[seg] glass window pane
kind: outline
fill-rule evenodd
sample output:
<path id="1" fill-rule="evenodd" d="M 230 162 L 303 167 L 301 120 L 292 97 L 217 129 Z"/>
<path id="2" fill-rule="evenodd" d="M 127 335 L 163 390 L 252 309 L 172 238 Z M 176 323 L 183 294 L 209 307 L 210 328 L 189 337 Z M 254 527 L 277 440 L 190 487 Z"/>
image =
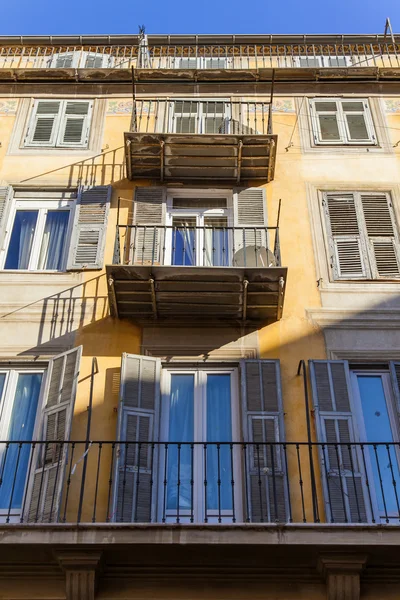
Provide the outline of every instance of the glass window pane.
<path id="1" fill-rule="evenodd" d="M 18 210 L 16 213 L 5 264 L 5 269 L 28 269 L 31 253 L 33 240 L 38 216 L 38 211 Z"/>
<path id="2" fill-rule="evenodd" d="M 345 67 L 347 66 L 346 59 L 345 57 L 327 57 L 327 61 L 326 62 L 328 67 Z"/>
<path id="3" fill-rule="evenodd" d="M 304 56 L 305 57 L 300 57 L 300 67 L 305 68 L 309 67 L 316 68 L 320 67 L 321 65 L 321 61 L 320 57 Z"/>
<path id="4" fill-rule="evenodd" d="M 171 264 L 175 265 L 196 266 L 196 246 L 195 242 L 196 228 L 196 217 L 173 217 L 172 242 L 172 257 Z"/>
<path id="5" fill-rule="evenodd" d="M 69 210 L 53 210 L 48 212 L 46 219 L 39 260 L 38 269 L 51 270 L 62 270 L 62 263 L 69 218 Z"/>
<path id="6" fill-rule="evenodd" d="M 32 438 L 37 411 L 42 378 L 42 374 L 19 373 L 7 437 L 7 441 L 30 441 Z M 0 487 L 0 507 L 4 509 L 10 506 L 14 509 L 21 508 L 31 448 L 29 444 L 10 444 L 7 453 L 5 447 L 1 448 L 1 469 L 3 473 L 2 483 Z"/>
<path id="7" fill-rule="evenodd" d="M 204 222 L 205 226 L 204 233 L 204 241 L 205 253 L 204 262 L 205 266 L 228 266 L 229 260 L 229 249 L 227 223 L 227 218 L 205 217 Z"/>
<path id="8" fill-rule="evenodd" d="M 58 68 L 70 68 L 73 64 L 74 53 L 65 53 L 59 55 L 56 60 L 55 67 Z"/>
<path id="9" fill-rule="evenodd" d="M 173 198 L 173 209 L 183 209 L 187 208 L 192 209 L 210 209 L 227 208 L 227 198 Z"/>
<path id="10" fill-rule="evenodd" d="M 367 128 L 365 121 L 364 115 L 346 114 L 347 123 L 349 129 L 350 139 L 355 140 L 368 140 L 369 136 Z"/>
<path id="11" fill-rule="evenodd" d="M 363 102 L 342 102 L 342 107 L 345 112 L 362 112 L 364 111 L 364 107 Z"/>
<path id="12" fill-rule="evenodd" d="M 336 106 L 336 102 L 315 102 L 315 108 L 317 112 L 336 112 L 337 108 Z"/>
<path id="13" fill-rule="evenodd" d="M 232 441 L 231 396 L 230 374 L 207 374 L 207 440 L 208 444 L 207 451 L 207 511 L 212 511 L 218 515 L 219 511 L 232 509 L 232 491 L 231 446 L 223 444 L 218 447 L 217 443 Z"/>
<path id="14" fill-rule="evenodd" d="M 320 128 L 321 132 L 321 139 L 325 141 L 333 141 L 340 140 L 340 135 L 336 115 L 319 115 Z"/>
<path id="15" fill-rule="evenodd" d="M 393 442 L 393 436 L 382 379 L 379 375 L 375 376 L 366 376 L 362 375 L 357 377 L 361 401 L 367 440 L 369 442 L 383 442 L 388 443 Z M 395 491 L 393 484 L 393 478 L 396 482 L 396 488 L 400 489 L 400 474 L 395 451 L 393 447 L 381 446 L 376 446 L 376 453 L 373 447 L 368 446 L 368 451 L 370 455 L 370 460 L 375 486 L 378 508 L 382 518 L 385 514 L 385 504 L 388 513 L 398 513 Z M 392 462 L 393 476 L 390 466 Z"/>
<path id="16" fill-rule="evenodd" d="M 190 510 L 192 503 L 192 490 L 191 481 L 193 477 L 192 470 L 192 450 L 190 444 L 185 444 L 178 446 L 178 442 L 193 442 L 194 438 L 194 374 L 171 374 L 171 392 L 169 402 L 169 421 L 168 452 L 166 504 L 168 510 L 177 510 L 179 497 L 179 510 Z"/>

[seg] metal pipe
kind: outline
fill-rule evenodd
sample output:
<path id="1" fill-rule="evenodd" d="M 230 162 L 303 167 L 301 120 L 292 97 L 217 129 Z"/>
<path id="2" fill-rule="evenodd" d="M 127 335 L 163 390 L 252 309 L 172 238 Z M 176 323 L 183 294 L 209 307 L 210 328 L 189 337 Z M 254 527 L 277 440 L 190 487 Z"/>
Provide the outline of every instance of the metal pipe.
<path id="1" fill-rule="evenodd" d="M 307 435 L 309 454 L 310 471 L 312 491 L 313 511 L 314 522 L 319 522 L 318 502 L 317 497 L 314 466 L 313 459 L 312 439 L 311 430 L 311 423 L 309 411 L 309 400 L 307 382 L 306 364 L 304 360 L 300 359 L 296 376 L 300 376 L 301 372 L 303 373 L 304 396 L 305 402 L 306 421 L 307 429 Z"/>
<path id="2" fill-rule="evenodd" d="M 99 371 L 98 366 L 97 357 L 93 357 L 92 360 L 90 386 L 88 412 L 87 427 L 86 431 L 85 448 L 81 482 L 80 496 L 77 517 L 77 523 L 80 523 L 82 512 L 85 484 L 87 466 L 88 454 L 90 443 L 91 422 L 92 416 L 93 397 L 94 383 L 94 377 Z"/>

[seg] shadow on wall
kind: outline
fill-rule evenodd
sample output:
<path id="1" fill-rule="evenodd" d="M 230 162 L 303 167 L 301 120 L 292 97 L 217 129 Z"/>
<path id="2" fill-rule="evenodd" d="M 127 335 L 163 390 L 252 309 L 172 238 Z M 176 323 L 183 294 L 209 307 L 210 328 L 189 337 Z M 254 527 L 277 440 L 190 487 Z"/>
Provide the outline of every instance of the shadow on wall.
<path id="1" fill-rule="evenodd" d="M 36 180 L 52 175 L 58 174 L 64 178 L 66 176 L 65 184 L 72 187 L 79 186 L 95 186 L 113 184 L 120 182 L 126 179 L 125 169 L 124 146 L 103 152 L 100 154 L 84 160 L 70 164 L 30 177 L 19 182 L 21 184 L 34 184 Z"/>

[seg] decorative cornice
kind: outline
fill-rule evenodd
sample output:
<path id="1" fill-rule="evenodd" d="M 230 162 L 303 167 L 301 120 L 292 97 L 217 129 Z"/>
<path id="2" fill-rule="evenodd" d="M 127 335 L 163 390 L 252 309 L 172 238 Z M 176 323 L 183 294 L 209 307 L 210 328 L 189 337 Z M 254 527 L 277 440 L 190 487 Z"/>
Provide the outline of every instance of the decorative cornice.
<path id="1" fill-rule="evenodd" d="M 392 309 L 382 309 L 360 310 L 325 308 L 320 308 L 316 309 L 306 309 L 306 314 L 310 320 L 321 328 L 347 329 L 400 329 L 400 310 Z"/>

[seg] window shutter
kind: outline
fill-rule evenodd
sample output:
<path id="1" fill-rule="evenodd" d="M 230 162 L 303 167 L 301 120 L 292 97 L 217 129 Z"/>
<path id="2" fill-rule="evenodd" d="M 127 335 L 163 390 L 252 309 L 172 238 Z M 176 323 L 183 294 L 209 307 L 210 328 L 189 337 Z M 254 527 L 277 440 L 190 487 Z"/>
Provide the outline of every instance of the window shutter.
<path id="1" fill-rule="evenodd" d="M 332 522 L 339 523 L 349 522 L 354 523 L 368 521 L 367 506 L 367 499 L 362 459 L 358 448 L 353 445 L 356 439 L 352 406 L 350 375 L 347 361 L 310 361 L 310 368 L 317 434 L 320 444 L 319 451 L 324 487 L 324 491 L 327 519 Z"/>
<path id="2" fill-rule="evenodd" d="M 132 254 L 130 258 L 136 264 L 148 265 L 151 264 L 160 264 L 161 260 L 161 250 L 164 245 L 164 230 L 166 207 L 165 188 L 161 187 L 137 187 L 135 193 L 134 224 L 139 227 L 134 228 L 132 234 L 133 238 L 131 244 Z"/>
<path id="3" fill-rule="evenodd" d="M 5 235 L 5 229 L 8 215 L 11 203 L 11 199 L 13 190 L 11 186 L 0 187 L 0 252 L 3 248 L 4 241 Z"/>
<path id="4" fill-rule="evenodd" d="M 56 142 L 57 124 L 59 117 L 61 101 L 38 101 L 29 127 L 25 145 L 32 146 L 55 146 Z"/>
<path id="5" fill-rule="evenodd" d="M 68 260 L 67 270 L 86 269 L 101 269 L 103 265 L 104 252 L 106 237 L 106 229 L 110 205 L 111 191 L 111 186 L 98 186 L 90 188 L 81 191 L 78 197 L 74 219 L 73 229 L 71 243 Z"/>
<path id="6" fill-rule="evenodd" d="M 34 450 L 30 479 L 28 483 L 24 514 L 23 518 L 25 522 L 53 522 L 58 521 L 64 482 L 64 475 L 68 451 L 68 445 L 58 444 L 57 441 L 69 441 L 82 350 L 81 346 L 55 357 L 50 361 L 46 381 L 44 404 L 40 422 L 40 439 L 49 443 L 37 445 Z"/>
<path id="7" fill-rule="evenodd" d="M 70 101 L 65 102 L 65 110 L 62 119 L 62 124 L 60 132 L 59 146 L 69 146 L 73 147 L 80 146 L 85 147 L 88 145 L 89 137 L 89 122 L 94 102 Z"/>
<path id="8" fill-rule="evenodd" d="M 284 417 L 282 400 L 279 361 L 269 360 L 244 360 L 242 364 L 241 375 L 242 379 L 243 425 L 245 440 L 248 444 L 246 461 L 247 467 L 247 480 L 249 515 L 251 522 L 288 522 L 288 492 L 286 474 L 285 450 L 280 445 L 268 445 L 268 443 L 285 442 Z"/>
<path id="9" fill-rule="evenodd" d="M 267 217 L 266 192 L 264 188 L 247 188 L 238 190 L 234 194 L 234 222 L 235 226 L 234 237 L 234 266 L 243 267 L 269 266 L 275 264 L 275 260 L 271 252 L 268 251 L 268 239 L 266 226 L 267 222 Z"/>
<path id="10" fill-rule="evenodd" d="M 390 368 L 390 372 L 392 384 L 394 392 L 396 404 L 396 410 L 398 415 L 399 423 L 400 428 L 400 362 L 391 361 L 389 364 Z"/>
<path id="11" fill-rule="evenodd" d="M 323 208 L 327 224 L 328 239 L 332 270 L 334 279 L 360 279 L 367 278 L 369 275 L 365 250 L 360 231 L 359 222 L 354 195 L 350 194 L 325 194 L 323 201 Z"/>
<path id="12" fill-rule="evenodd" d="M 161 361 L 157 358 L 128 354 L 123 354 L 122 361 L 119 412 L 118 417 L 117 440 L 128 444 L 119 444 L 115 466 L 113 520 L 120 522 L 151 522 L 152 517 L 155 513 L 155 505 L 157 474 L 156 465 L 157 447 L 151 443 L 156 441 L 158 426 L 158 415 L 160 408 L 160 383 Z"/>
<path id="13" fill-rule="evenodd" d="M 368 239 L 372 265 L 375 277 L 395 278 L 400 277 L 399 239 L 392 206 L 389 197 L 385 194 L 361 194 L 361 201 Z"/>

